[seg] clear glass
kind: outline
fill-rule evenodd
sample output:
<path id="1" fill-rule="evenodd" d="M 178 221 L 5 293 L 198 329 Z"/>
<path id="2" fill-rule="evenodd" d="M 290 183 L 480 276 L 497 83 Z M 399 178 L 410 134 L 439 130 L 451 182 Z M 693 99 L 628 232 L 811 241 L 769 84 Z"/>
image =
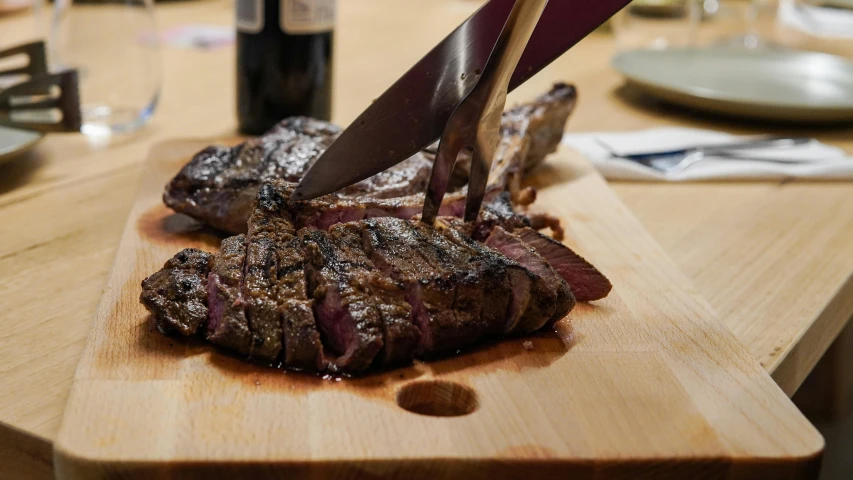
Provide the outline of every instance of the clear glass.
<path id="1" fill-rule="evenodd" d="M 825 52 L 849 57 L 853 56 L 853 0 L 780 0 L 778 11 L 778 20 L 774 33 L 774 38 L 778 44 L 791 48 Z"/>
<path id="2" fill-rule="evenodd" d="M 99 136 L 135 131 L 147 122 L 155 111 L 161 84 L 161 60 L 152 0 L 56 0 L 49 44 L 52 69 L 75 68 L 79 70 L 83 133 Z"/>
<path id="3" fill-rule="evenodd" d="M 692 17 L 696 14 L 696 5 L 694 0 L 635 0 L 615 15 L 610 22 L 616 41 L 618 51 L 644 48 L 659 49 L 688 46 L 692 43 L 692 34 L 694 21 Z"/>
<path id="4" fill-rule="evenodd" d="M 767 15 L 774 0 L 693 0 L 698 11 L 693 36 L 696 45 L 727 45 L 736 47 L 757 48 L 765 46 L 768 40 L 765 30 L 768 17 L 772 22 L 773 15 Z"/>

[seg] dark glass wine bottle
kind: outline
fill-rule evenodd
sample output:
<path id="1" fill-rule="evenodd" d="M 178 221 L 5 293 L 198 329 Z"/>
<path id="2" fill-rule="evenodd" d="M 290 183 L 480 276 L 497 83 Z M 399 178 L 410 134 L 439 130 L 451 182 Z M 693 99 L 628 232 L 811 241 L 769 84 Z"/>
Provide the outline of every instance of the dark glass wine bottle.
<path id="1" fill-rule="evenodd" d="M 332 53 L 335 0 L 235 0 L 237 26 L 237 108 L 240 133 L 255 135 L 262 134 L 286 117 L 300 115 L 329 120 L 331 112 Z"/>

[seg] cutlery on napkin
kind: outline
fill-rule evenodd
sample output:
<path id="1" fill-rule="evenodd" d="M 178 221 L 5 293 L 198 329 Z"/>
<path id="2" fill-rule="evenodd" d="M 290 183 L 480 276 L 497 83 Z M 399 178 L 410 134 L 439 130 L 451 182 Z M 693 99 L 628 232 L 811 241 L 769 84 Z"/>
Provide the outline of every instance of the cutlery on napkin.
<path id="1" fill-rule="evenodd" d="M 629 132 L 613 132 L 566 134 L 562 141 L 588 158 L 605 177 L 612 180 L 678 181 L 725 180 L 777 180 L 789 178 L 853 180 L 853 158 L 842 150 L 814 140 L 782 143 L 783 147 L 768 146 L 719 152 L 711 149 L 688 162 L 682 162 L 682 168 L 668 168 L 680 161 L 684 155 L 696 155 L 691 150 L 697 146 L 723 145 L 754 137 L 740 137 L 716 131 L 671 127 Z"/>

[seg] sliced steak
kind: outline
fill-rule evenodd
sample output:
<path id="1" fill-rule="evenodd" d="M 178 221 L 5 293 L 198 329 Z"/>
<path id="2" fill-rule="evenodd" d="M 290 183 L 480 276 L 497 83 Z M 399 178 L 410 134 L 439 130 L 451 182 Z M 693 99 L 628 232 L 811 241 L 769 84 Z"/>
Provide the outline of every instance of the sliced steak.
<path id="1" fill-rule="evenodd" d="M 214 256 L 213 265 L 208 278 L 208 301 L 210 316 L 207 326 L 206 338 L 212 343 L 238 352 L 248 356 L 251 352 L 252 338 L 245 312 L 241 289 L 246 248 L 244 234 L 224 239 L 221 244 L 220 252 Z"/>
<path id="2" fill-rule="evenodd" d="M 301 242 L 296 236 L 285 193 L 272 184 L 265 184 L 260 188 L 255 209 L 249 221 L 248 255 L 246 264 L 247 278 L 244 285 L 259 287 L 254 290 L 256 310 L 249 309 L 250 326 L 255 334 L 265 340 L 258 348 L 264 348 L 271 356 L 274 351 L 284 349 L 284 361 L 287 366 L 300 369 L 323 371 L 326 365 L 319 333 L 317 329 L 313 312 L 313 303 L 307 295 L 305 264 Z"/>
<path id="3" fill-rule="evenodd" d="M 337 247 L 327 232 L 320 230 L 303 230 L 300 234 L 307 260 L 309 291 L 315 302 L 315 317 L 324 337 L 326 345 L 338 356 L 333 364 L 342 372 L 360 372 L 367 369 L 383 346 L 382 323 L 375 300 L 369 293 L 370 264 L 361 263 L 359 258 Z"/>
<path id="4" fill-rule="evenodd" d="M 420 334 L 411 317 L 412 309 L 405 299 L 405 292 L 401 285 L 376 269 L 364 251 L 363 236 L 363 228 L 360 224 L 349 223 L 337 225 L 331 229 L 330 234 L 338 248 L 345 252 L 346 257 L 363 266 L 369 294 L 374 298 L 383 326 L 383 350 L 380 355 L 382 366 L 392 366 L 410 363 L 419 341 Z"/>
<path id="5" fill-rule="evenodd" d="M 411 305 L 413 322 L 420 330 L 420 342 L 416 353 L 420 355 L 448 352 L 469 345 L 478 339 L 483 332 L 470 313 L 454 309 L 454 304 L 459 276 L 458 272 L 444 268 L 443 264 L 423 255 L 421 251 L 425 246 L 408 221 L 391 218 L 377 218 L 363 221 L 365 249 L 375 266 L 384 273 L 402 284 L 406 292 L 406 300 Z"/>
<path id="6" fill-rule="evenodd" d="M 525 332 L 531 332 L 539 329 L 546 325 L 552 325 L 564 317 L 574 306 L 576 301 L 566 281 L 554 271 L 545 259 L 536 253 L 535 249 L 528 245 L 518 236 L 508 232 L 500 227 L 496 227 L 486 241 L 486 245 L 500 252 L 509 258 L 516 261 L 538 275 L 546 288 L 554 294 L 554 310 L 550 318 L 540 325 L 538 321 L 530 323 L 530 316 L 519 323 L 518 331 Z"/>
<path id="7" fill-rule="evenodd" d="M 163 269 L 143 280 L 140 300 L 153 317 L 155 325 L 160 332 L 176 331 L 184 335 L 195 334 L 199 327 L 207 321 L 209 311 L 207 305 L 207 279 L 213 260 L 212 255 L 199 250 L 190 248 L 181 251 L 165 263 Z"/>
<path id="8" fill-rule="evenodd" d="M 582 257 L 563 244 L 529 228 L 522 228 L 514 232 L 527 244 L 534 248 L 538 254 L 545 258 L 552 267 L 569 285 L 576 299 L 584 302 L 596 300 L 606 297 L 612 288 L 610 281 L 596 268 Z"/>

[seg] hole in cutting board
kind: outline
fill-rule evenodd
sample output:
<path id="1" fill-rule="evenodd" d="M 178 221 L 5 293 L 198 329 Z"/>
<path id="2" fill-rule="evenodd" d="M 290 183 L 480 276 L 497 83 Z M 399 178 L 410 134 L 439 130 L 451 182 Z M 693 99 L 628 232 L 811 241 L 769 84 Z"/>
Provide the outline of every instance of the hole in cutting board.
<path id="1" fill-rule="evenodd" d="M 420 381 L 407 384 L 398 391 L 396 401 L 401 408 L 414 413 L 430 416 L 449 417 L 466 415 L 475 411 L 479 404 L 475 391 L 466 386 L 452 382 L 437 380 Z"/>

